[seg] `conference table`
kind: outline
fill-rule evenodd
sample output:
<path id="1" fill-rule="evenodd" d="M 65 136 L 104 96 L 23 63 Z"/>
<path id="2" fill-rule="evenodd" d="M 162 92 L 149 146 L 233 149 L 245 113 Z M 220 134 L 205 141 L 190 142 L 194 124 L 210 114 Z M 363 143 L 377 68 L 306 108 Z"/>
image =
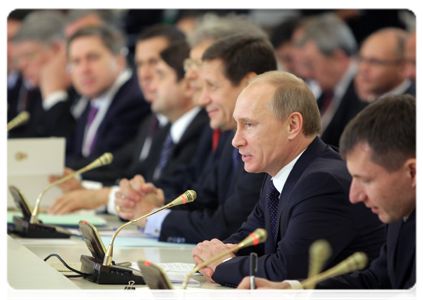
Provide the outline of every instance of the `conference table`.
<path id="1" fill-rule="evenodd" d="M 5 291 L 6 299 L 108 299 L 114 300 L 123 299 L 141 299 L 141 297 L 128 293 L 117 294 L 116 291 L 122 291 L 126 285 L 102 284 L 97 284 L 80 277 L 76 278 L 67 278 L 48 263 L 59 263 L 58 259 L 53 257 L 44 263 L 44 258 L 53 253 L 57 254 L 68 263 L 78 263 L 81 255 L 91 255 L 82 237 L 73 236 L 69 239 L 51 239 L 47 240 L 25 239 L 13 234 L 5 234 Z M 166 246 L 140 247 L 131 247 L 115 246 L 113 252 L 113 260 L 117 262 L 136 262 L 140 260 L 149 260 L 154 263 L 171 263 L 175 262 L 186 263 L 192 263 L 191 252 L 195 245 L 182 244 L 182 245 L 166 243 Z M 228 297 L 233 289 L 208 282 L 201 276 L 195 274 L 194 279 L 200 281 L 200 285 L 194 286 L 211 290 Z M 188 294 L 186 299 L 211 299 L 210 292 L 204 293 Z M 116 226 L 120 223 L 115 216 L 104 216 L 109 226 Z M 127 230 L 135 230 L 135 226 L 131 225 Z M 136 288 L 142 288 L 146 285 L 135 285 Z"/>

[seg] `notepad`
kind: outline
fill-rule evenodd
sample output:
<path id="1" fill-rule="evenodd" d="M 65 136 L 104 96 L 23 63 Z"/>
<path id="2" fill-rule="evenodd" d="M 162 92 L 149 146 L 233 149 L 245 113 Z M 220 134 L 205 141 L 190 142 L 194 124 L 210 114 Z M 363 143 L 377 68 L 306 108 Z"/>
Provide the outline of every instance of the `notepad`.
<path id="1" fill-rule="evenodd" d="M 85 220 L 89 222 L 95 226 L 106 226 L 106 221 L 102 218 L 96 215 L 90 214 L 73 214 L 59 215 L 39 214 L 38 219 L 42 221 L 44 224 L 55 225 L 66 227 L 78 227 L 79 220 Z M 13 224 L 13 216 L 17 215 L 18 217 L 23 215 L 19 212 L 7 212 L 7 220 L 8 224 Z"/>

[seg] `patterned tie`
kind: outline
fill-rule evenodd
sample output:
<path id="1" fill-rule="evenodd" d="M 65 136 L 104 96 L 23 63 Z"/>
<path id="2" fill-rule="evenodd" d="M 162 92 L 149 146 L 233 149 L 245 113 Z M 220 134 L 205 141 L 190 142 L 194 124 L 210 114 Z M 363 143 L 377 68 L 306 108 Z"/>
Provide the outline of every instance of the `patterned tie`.
<path id="1" fill-rule="evenodd" d="M 90 109 L 87 120 L 87 128 L 89 129 L 92 124 L 93 120 L 94 120 L 97 113 L 99 109 L 97 107 L 93 106 L 91 106 Z M 97 135 L 97 133 L 96 132 L 91 142 L 90 148 L 90 155 L 92 152 L 96 141 Z"/>
<path id="2" fill-rule="evenodd" d="M 273 184 L 273 181 L 271 181 L 269 187 L 268 194 L 267 192 L 268 207 L 270 218 L 270 222 L 272 234 L 274 245 L 276 245 L 276 226 L 277 214 L 279 198 L 280 194 Z"/>
<path id="3" fill-rule="evenodd" d="M 174 146 L 170 132 L 169 132 L 163 144 L 160 157 L 159 165 L 160 173 L 161 173 L 166 166 L 169 158 L 169 156 Z"/>

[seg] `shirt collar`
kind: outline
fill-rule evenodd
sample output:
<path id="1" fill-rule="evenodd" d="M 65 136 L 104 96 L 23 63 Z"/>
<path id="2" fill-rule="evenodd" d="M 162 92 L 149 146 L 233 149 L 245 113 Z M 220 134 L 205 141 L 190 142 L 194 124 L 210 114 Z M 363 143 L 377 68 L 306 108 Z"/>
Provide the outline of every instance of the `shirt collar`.
<path id="1" fill-rule="evenodd" d="M 199 112 L 202 109 L 199 107 L 194 107 L 183 115 L 178 120 L 173 123 L 170 129 L 170 133 L 172 138 L 173 143 L 176 144 L 179 142 L 182 136 L 185 132 L 187 128 L 192 121 Z"/>
<path id="2" fill-rule="evenodd" d="M 304 150 L 296 157 L 289 163 L 285 166 L 272 178 L 274 186 L 278 191 L 280 194 L 282 191 L 284 186 L 287 179 L 295 164 L 300 157 L 304 152 L 306 150 Z"/>

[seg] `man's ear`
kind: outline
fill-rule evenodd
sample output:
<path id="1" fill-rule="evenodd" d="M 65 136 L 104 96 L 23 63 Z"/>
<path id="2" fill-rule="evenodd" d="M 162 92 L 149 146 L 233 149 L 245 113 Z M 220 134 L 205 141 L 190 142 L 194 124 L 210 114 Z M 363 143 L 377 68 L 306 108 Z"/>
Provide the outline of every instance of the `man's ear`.
<path id="1" fill-rule="evenodd" d="M 287 119 L 288 133 L 288 139 L 291 140 L 295 139 L 302 130 L 303 124 L 303 119 L 302 115 L 298 112 L 294 112 L 290 114 Z"/>
<path id="2" fill-rule="evenodd" d="M 412 188 L 416 188 L 416 158 L 411 158 L 407 160 L 406 161 L 404 164 L 405 169 L 408 177 L 410 178 L 412 186 Z"/>

